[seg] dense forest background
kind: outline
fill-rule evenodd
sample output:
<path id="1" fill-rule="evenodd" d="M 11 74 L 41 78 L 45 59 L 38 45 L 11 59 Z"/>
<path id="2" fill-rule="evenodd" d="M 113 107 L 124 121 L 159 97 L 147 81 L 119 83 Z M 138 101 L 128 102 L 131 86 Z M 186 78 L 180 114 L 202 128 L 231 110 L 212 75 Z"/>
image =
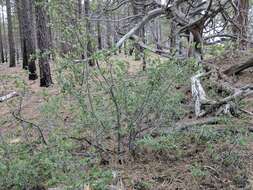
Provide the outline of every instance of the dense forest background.
<path id="1" fill-rule="evenodd" d="M 252 2 L 247 0 L 60 0 L 1 0 L 0 6 L 0 190 L 60 190 L 64 189 L 83 190 L 157 190 L 180 189 L 192 190 L 203 189 L 253 189 L 253 51 Z"/>

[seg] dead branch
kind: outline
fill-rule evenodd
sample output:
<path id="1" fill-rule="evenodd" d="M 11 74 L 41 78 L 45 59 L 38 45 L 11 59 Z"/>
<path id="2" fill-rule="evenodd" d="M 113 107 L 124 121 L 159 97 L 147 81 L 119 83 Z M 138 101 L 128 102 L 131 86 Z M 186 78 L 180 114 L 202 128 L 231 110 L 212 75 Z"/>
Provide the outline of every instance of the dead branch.
<path id="1" fill-rule="evenodd" d="M 231 76 L 232 75 L 236 75 L 245 70 L 251 67 L 253 67 L 253 57 L 251 57 L 251 58 L 246 61 L 246 62 L 235 65 L 231 67 L 224 71 L 223 70 L 224 74 Z"/>
<path id="2" fill-rule="evenodd" d="M 253 112 L 251 112 L 247 110 L 243 109 L 241 109 L 239 110 L 246 114 L 252 116 L 253 116 Z"/>
<path id="3" fill-rule="evenodd" d="M 203 77 L 210 75 L 216 75 L 212 73 L 214 73 L 218 74 L 216 70 L 212 70 L 207 73 L 201 73 L 196 75 L 192 77 L 191 81 L 192 85 L 192 93 L 193 99 L 195 103 L 195 113 L 196 117 L 202 117 L 214 112 L 216 112 L 216 115 L 220 115 L 222 113 L 235 115 L 237 110 L 236 109 L 236 102 L 234 101 L 239 101 L 245 98 L 246 97 L 253 95 L 253 86 L 249 85 L 241 88 L 239 89 L 234 87 L 228 83 L 226 83 L 222 81 L 219 86 L 221 85 L 223 90 L 224 89 L 227 91 L 232 94 L 220 100 L 215 101 L 208 99 L 205 91 L 202 85 L 201 86 L 200 78 Z"/>
<path id="4" fill-rule="evenodd" d="M 210 117 L 208 118 L 207 118 L 199 120 L 188 121 L 184 122 L 180 122 L 176 123 L 175 129 L 177 130 L 175 131 L 182 131 L 187 130 L 192 127 L 196 126 L 209 125 L 213 125 L 218 124 L 221 120 L 222 122 L 222 119 L 218 117 Z"/>
<path id="5" fill-rule="evenodd" d="M 216 114 L 217 115 L 218 115 L 223 112 L 223 113 L 228 114 L 229 114 L 236 111 L 235 108 L 236 103 L 234 103 L 235 100 L 239 101 L 251 95 L 253 95 L 253 91 L 251 86 L 247 86 L 240 89 L 236 90 L 237 91 L 233 94 L 225 98 L 220 100 L 215 103 L 210 105 L 206 111 L 199 115 L 199 117 L 201 117 L 206 116 L 206 115 L 215 111 L 218 110 Z"/>
<path id="6" fill-rule="evenodd" d="M 172 58 L 173 56 L 170 51 L 166 50 L 153 48 L 147 45 L 136 35 L 131 35 L 133 36 L 129 37 L 129 39 L 135 41 L 135 43 L 136 43 L 141 47 L 145 49 L 146 49 L 151 52 L 159 55 L 166 58 Z M 118 32 L 119 34 L 123 35 L 122 33 Z"/>
<path id="7" fill-rule="evenodd" d="M 170 133 L 176 132 L 189 131 L 191 128 L 199 126 L 208 125 L 214 125 L 219 124 L 222 120 L 222 118 L 218 117 L 210 117 L 208 118 L 199 119 L 184 121 L 180 121 L 176 123 L 173 127 L 169 128 L 163 128 L 165 129 L 158 128 L 152 132 L 153 135 L 168 134 L 172 134 Z"/>
<path id="8" fill-rule="evenodd" d="M 17 120 L 23 123 L 25 123 L 32 126 L 33 127 L 35 127 L 38 131 L 41 139 L 43 143 L 43 144 L 47 145 L 47 143 L 43 134 L 41 127 L 29 121 L 28 121 L 21 117 L 17 114 L 14 112 L 16 111 L 12 112 L 13 117 Z"/>
<path id="9" fill-rule="evenodd" d="M 154 10 L 149 12 L 147 15 L 147 16 L 144 17 L 140 23 L 139 23 L 134 27 L 126 34 L 120 39 L 116 45 L 117 49 L 118 48 L 124 43 L 124 41 L 128 39 L 134 34 L 142 27 L 148 22 L 156 17 L 160 16 L 160 15 L 164 14 L 164 10 L 162 8 L 158 8 Z"/>
<path id="10" fill-rule="evenodd" d="M 4 96 L 0 97 L 0 102 L 3 102 L 14 97 L 18 96 L 20 95 L 16 92 L 12 92 Z"/>
<path id="11" fill-rule="evenodd" d="M 204 89 L 202 86 L 201 81 L 200 83 L 200 78 L 207 76 L 211 74 L 211 72 L 207 72 L 209 73 L 201 73 L 196 75 L 191 78 L 191 84 L 192 94 L 195 104 L 195 114 L 198 118 L 202 113 L 202 108 L 201 108 L 203 104 L 210 104 L 212 101 L 208 99 Z"/>

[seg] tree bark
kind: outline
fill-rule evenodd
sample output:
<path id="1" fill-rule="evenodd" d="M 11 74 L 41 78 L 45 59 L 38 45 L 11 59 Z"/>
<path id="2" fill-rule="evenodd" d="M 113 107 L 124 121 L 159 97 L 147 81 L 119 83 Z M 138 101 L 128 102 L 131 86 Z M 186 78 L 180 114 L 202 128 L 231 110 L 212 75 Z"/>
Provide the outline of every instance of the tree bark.
<path id="1" fill-rule="evenodd" d="M 91 32 L 92 34 L 91 28 L 91 24 L 89 20 L 90 12 L 90 0 L 84 0 L 84 11 L 86 22 L 86 32 L 87 42 L 86 46 L 87 54 L 86 52 L 87 58 L 91 58 L 93 53 L 93 48 L 92 39 Z M 88 62 L 90 66 L 94 66 L 95 64 L 95 63 L 94 59 L 88 59 Z"/>
<path id="2" fill-rule="evenodd" d="M 47 26 L 48 24 L 48 17 L 46 11 L 45 4 L 44 4 L 39 0 L 37 0 L 35 7 L 36 20 L 37 32 L 37 44 L 39 51 L 39 58 L 40 78 L 40 86 L 43 87 L 48 87 L 53 84 L 51 75 L 49 59 L 49 50 L 50 44 L 49 40 L 50 38 L 49 34 L 49 30 Z"/>
<path id="3" fill-rule="evenodd" d="M 5 21 L 5 17 L 3 3 L 1 7 L 2 15 L 2 19 L 3 33 L 4 38 L 2 39 L 6 39 L 7 34 L 6 36 Z M 7 53 L 8 55 L 7 50 L 8 46 L 6 40 L 3 40 L 4 44 L 4 50 L 5 58 L 5 62 L 8 62 L 8 56 Z"/>
<path id="4" fill-rule="evenodd" d="M 13 32 L 12 20 L 11 7 L 10 0 L 6 0 L 7 15 L 8 25 L 8 34 L 9 50 L 9 65 L 10 67 L 14 67 L 16 66 L 15 57 L 15 48 Z"/>
<path id="5" fill-rule="evenodd" d="M 110 18 L 107 14 L 106 19 L 107 19 L 106 24 L 106 41 L 107 47 L 108 49 L 112 48 L 112 38 L 111 33 L 112 35 L 112 29 L 111 22 L 109 20 Z"/>
<path id="6" fill-rule="evenodd" d="M 35 45 L 33 39 L 33 34 L 32 36 L 33 30 L 33 21 L 29 14 L 30 12 L 29 7 L 30 9 L 30 4 L 29 6 L 30 1 L 28 0 L 22 0 L 22 11 L 23 21 L 24 37 L 24 41 L 23 59 L 23 65 L 28 66 L 29 74 L 29 80 L 36 80 L 38 77 L 36 71 L 36 67 L 34 55 L 35 53 Z"/>
<path id="7" fill-rule="evenodd" d="M 97 33 L 98 47 L 99 50 L 102 50 L 102 40 L 101 29 L 101 25 L 100 21 L 97 21 Z"/>
<path id="8" fill-rule="evenodd" d="M 82 17 L 82 0 L 77 0 L 77 15 L 78 19 L 81 19 Z"/>
<path id="9" fill-rule="evenodd" d="M 20 45 L 20 49 L 21 55 L 24 49 L 24 41 L 23 43 L 24 37 L 23 28 L 22 28 L 23 26 L 22 21 L 23 23 L 22 19 L 21 8 L 20 0 L 15 0 L 15 4 L 17 13 L 18 20 L 19 30 L 19 35 Z M 24 64 L 23 67 L 24 69 Z"/>
<path id="10" fill-rule="evenodd" d="M 239 29 L 235 29 L 235 31 L 237 35 L 239 42 L 239 48 L 242 49 L 247 49 L 247 41 L 248 29 L 248 25 L 249 19 L 248 21 L 249 5 L 249 0 L 237 0 L 236 3 L 237 3 L 237 7 L 238 11 L 236 14 L 237 14 L 236 19 L 236 24 L 237 24 Z"/>
<path id="11" fill-rule="evenodd" d="M 4 51 L 3 41 L 2 30 L 2 26 L 0 23 L 0 47 L 1 61 L 3 64 L 5 62 Z"/>

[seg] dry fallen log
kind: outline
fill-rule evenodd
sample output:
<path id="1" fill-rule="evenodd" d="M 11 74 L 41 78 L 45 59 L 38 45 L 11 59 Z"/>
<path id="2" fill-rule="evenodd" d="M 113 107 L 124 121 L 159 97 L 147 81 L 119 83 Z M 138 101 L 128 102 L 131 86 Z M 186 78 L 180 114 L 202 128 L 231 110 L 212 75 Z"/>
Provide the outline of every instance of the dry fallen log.
<path id="1" fill-rule="evenodd" d="M 176 123 L 175 124 L 173 127 L 167 128 L 158 128 L 152 131 L 152 136 L 158 136 L 162 134 L 169 134 L 177 132 L 188 131 L 190 131 L 195 127 L 206 125 L 215 125 L 220 123 L 224 120 L 220 117 L 209 117 L 207 118 L 197 119 L 185 121 L 180 121 Z"/>
<path id="2" fill-rule="evenodd" d="M 0 97 L 0 102 L 3 102 L 14 97 L 18 96 L 19 94 L 16 92 L 12 92 L 4 96 Z"/>
<path id="3" fill-rule="evenodd" d="M 208 114 L 216 112 L 215 116 L 216 115 L 219 115 L 223 113 L 226 114 L 236 115 L 237 111 L 236 107 L 237 103 L 236 101 L 240 101 L 242 99 L 251 95 L 253 95 L 253 86 L 248 85 L 239 89 L 237 88 L 233 88 L 232 85 L 225 83 L 219 83 L 226 86 L 222 87 L 228 91 L 231 91 L 232 95 L 227 96 L 227 97 L 220 100 L 215 101 L 208 99 L 205 91 L 202 85 L 201 86 L 200 78 L 203 77 L 207 76 L 211 74 L 216 71 L 211 70 L 207 73 L 201 73 L 196 75 L 192 77 L 191 82 L 192 90 L 192 94 L 195 105 L 195 113 L 196 117 L 202 117 L 207 115 Z"/>
<path id="4" fill-rule="evenodd" d="M 249 59 L 246 62 L 235 65 L 231 67 L 224 71 L 222 72 L 225 74 L 230 76 L 232 75 L 236 75 L 245 70 L 251 67 L 253 67 L 253 57 Z"/>
<path id="5" fill-rule="evenodd" d="M 184 122 L 180 122 L 176 123 L 174 130 L 178 131 L 182 131 L 187 130 L 192 127 L 196 126 L 207 125 L 213 125 L 218 124 L 221 120 L 222 122 L 222 118 L 216 117 L 211 117 L 203 119 L 199 120 L 196 120 Z"/>
<path id="6" fill-rule="evenodd" d="M 202 114 L 198 116 L 202 116 L 201 117 L 213 112 L 214 111 L 218 110 L 216 114 L 217 115 L 219 115 L 221 113 L 230 114 L 234 115 L 236 111 L 236 103 L 233 101 L 239 101 L 245 98 L 246 97 L 253 95 L 253 87 L 251 86 L 246 86 L 244 87 L 236 90 L 235 93 L 225 98 L 220 100 L 215 103 L 210 105 L 207 110 Z"/>

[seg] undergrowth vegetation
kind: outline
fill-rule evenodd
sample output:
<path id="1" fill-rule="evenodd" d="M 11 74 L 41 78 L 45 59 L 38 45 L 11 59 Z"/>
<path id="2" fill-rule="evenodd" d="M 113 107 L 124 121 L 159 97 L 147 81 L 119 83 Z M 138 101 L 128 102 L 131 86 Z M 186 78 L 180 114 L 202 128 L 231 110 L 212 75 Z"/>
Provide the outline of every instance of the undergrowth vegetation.
<path id="1" fill-rule="evenodd" d="M 47 136 L 47 145 L 41 145 L 38 141 L 9 144 L 7 138 L 2 136 L 1 153 L 1 187 L 9 189 L 28 189 L 37 185 L 46 186 L 52 186 L 59 184 L 65 187 L 73 187 L 89 184 L 96 189 L 105 189 L 112 179 L 112 172 L 98 166 L 104 154 L 108 154 L 119 162 L 124 162 L 123 158 L 126 152 L 135 150 L 137 140 L 148 130 L 159 126 L 170 127 L 175 122 L 184 117 L 187 112 L 183 86 L 187 87 L 186 81 L 198 67 L 194 61 L 180 62 L 174 59 L 163 63 L 160 59 L 150 60 L 149 66 L 146 71 L 137 71 L 133 73 L 128 73 L 129 63 L 115 59 L 109 59 L 98 54 L 98 64 L 96 68 L 90 68 L 83 64 L 71 64 L 72 59 L 57 57 L 57 79 L 62 93 L 57 96 L 52 96 L 45 90 L 40 94 L 45 101 L 40 110 L 44 118 L 44 125 Z"/>
<path id="2" fill-rule="evenodd" d="M 0 189 L 41 189 L 49 187 L 59 187 L 63 189 L 83 189 L 87 185 L 96 190 L 110 189 L 113 185 L 118 186 L 122 172 L 138 172 L 128 164 L 139 165 L 145 169 L 146 164 L 156 163 L 157 170 L 160 174 L 149 179 L 141 180 L 124 179 L 124 185 L 138 189 L 154 189 L 171 178 L 176 177 L 178 172 L 184 173 L 188 182 L 193 189 L 200 186 L 222 188 L 226 185 L 230 187 L 247 187 L 248 183 L 246 166 L 243 158 L 247 156 L 243 150 L 252 137 L 246 130 L 238 130 L 237 126 L 244 123 L 235 123 L 230 119 L 224 117 L 219 124 L 230 128 L 215 128 L 208 126 L 194 127 L 189 131 L 173 131 L 175 123 L 191 115 L 190 84 L 186 81 L 200 68 L 193 60 L 181 61 L 175 60 L 163 61 L 159 59 L 149 59 L 146 71 L 133 71 L 129 69 L 130 63 L 116 58 L 109 58 L 103 54 L 94 57 L 97 63 L 96 67 L 91 68 L 81 63 L 73 63 L 73 58 L 57 56 L 55 69 L 59 93 L 51 97 L 49 90 L 45 89 L 39 94 L 45 102 L 39 107 L 42 115 L 42 127 L 47 144 L 41 144 L 41 138 L 30 138 L 38 135 L 37 130 L 32 124 L 23 126 L 22 120 L 20 124 L 22 128 L 13 136 L 2 136 L 0 148 Z M 20 80 L 15 80 L 18 88 L 24 95 L 27 90 L 26 85 Z M 168 129 L 168 133 L 157 134 L 152 131 L 163 128 Z M 10 140 L 24 135 L 24 139 L 17 142 Z M 172 164 L 181 164 L 183 168 L 174 168 Z M 226 182 L 221 182 L 222 177 L 231 179 Z M 171 181 L 176 188 L 181 186 Z M 239 146 L 241 151 L 237 152 Z"/>

